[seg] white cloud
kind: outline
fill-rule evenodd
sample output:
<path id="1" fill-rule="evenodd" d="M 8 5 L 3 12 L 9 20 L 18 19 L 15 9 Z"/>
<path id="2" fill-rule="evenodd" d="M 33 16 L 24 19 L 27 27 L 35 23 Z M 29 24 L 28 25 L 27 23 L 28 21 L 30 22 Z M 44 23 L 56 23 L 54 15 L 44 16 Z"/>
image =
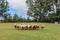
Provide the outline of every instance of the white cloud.
<path id="1" fill-rule="evenodd" d="M 11 6 L 15 9 L 17 9 L 23 11 L 25 14 L 27 10 L 27 6 L 25 2 L 27 0 L 7 0 L 10 6 Z"/>

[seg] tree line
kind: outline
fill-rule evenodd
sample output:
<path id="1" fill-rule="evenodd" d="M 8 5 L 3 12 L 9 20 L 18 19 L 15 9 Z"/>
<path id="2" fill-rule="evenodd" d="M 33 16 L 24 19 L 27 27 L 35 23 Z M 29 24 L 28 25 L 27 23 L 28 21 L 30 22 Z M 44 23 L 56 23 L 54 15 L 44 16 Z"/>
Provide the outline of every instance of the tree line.
<path id="1" fill-rule="evenodd" d="M 28 17 L 27 19 L 17 15 L 17 13 L 16 13 L 12 16 L 9 14 L 5 14 L 4 17 L 4 19 L 5 17 L 4 22 L 15 22 L 13 23 L 18 22 L 28 22 L 32 20 Z"/>

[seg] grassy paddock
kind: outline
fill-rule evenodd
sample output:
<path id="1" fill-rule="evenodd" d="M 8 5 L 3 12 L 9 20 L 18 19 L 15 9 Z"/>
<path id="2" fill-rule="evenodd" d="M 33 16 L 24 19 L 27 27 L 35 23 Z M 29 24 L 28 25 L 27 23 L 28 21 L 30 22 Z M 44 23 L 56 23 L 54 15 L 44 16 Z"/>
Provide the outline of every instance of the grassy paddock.
<path id="1" fill-rule="evenodd" d="M 13 26 L 14 26 L 14 23 L 0 23 L 0 40 L 60 40 L 60 24 L 56 24 L 48 23 L 22 23 L 24 24 L 36 24 L 40 26 L 41 26 L 42 24 L 46 26 L 45 27 L 42 31 L 41 29 L 39 30 L 15 30 Z M 20 24 L 21 24 L 21 23 L 17 23 Z"/>

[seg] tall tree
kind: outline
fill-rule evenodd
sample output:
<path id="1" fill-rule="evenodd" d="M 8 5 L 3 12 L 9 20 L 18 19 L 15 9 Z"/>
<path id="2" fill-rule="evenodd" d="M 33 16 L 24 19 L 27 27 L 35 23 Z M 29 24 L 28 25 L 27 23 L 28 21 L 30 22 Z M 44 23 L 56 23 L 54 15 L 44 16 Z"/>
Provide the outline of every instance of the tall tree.
<path id="1" fill-rule="evenodd" d="M 5 22 L 9 22 L 8 21 L 9 18 L 7 18 L 11 16 L 10 15 L 9 13 L 4 13 L 3 15 Z"/>
<path id="2" fill-rule="evenodd" d="M 14 21 L 12 20 L 12 16 L 9 14 L 7 17 L 7 21 L 10 22 Z"/>
<path id="3" fill-rule="evenodd" d="M 13 21 L 16 22 L 18 22 L 20 18 L 19 17 L 16 13 L 15 13 L 13 17 Z"/>
<path id="4" fill-rule="evenodd" d="M 0 0 L 0 16 L 2 16 L 4 12 L 8 11 L 7 10 L 8 4 L 7 0 Z"/>
<path id="5" fill-rule="evenodd" d="M 48 13 L 52 11 L 56 12 L 57 7 L 56 9 L 58 0 L 27 0 L 26 2 L 28 6 L 27 16 L 28 15 L 33 17 L 38 21 L 45 21 L 43 20 L 47 17 L 44 16 L 48 15 Z"/>
<path id="6" fill-rule="evenodd" d="M 54 18 L 53 17 L 54 21 L 59 21 L 60 19 L 59 15 L 60 17 L 60 12 L 59 14 L 60 10 L 60 7 L 58 3 L 59 0 L 54 0 L 55 10 L 55 14 L 53 14 L 55 15 L 51 14 Z"/>
<path id="7" fill-rule="evenodd" d="M 50 11 L 51 11 L 51 6 L 53 2 L 52 0 L 27 0 L 26 2 L 29 8 L 27 12 L 28 15 L 33 17 L 37 19 L 36 20 L 42 21 L 43 19 L 44 21 L 44 18 L 47 12 Z"/>

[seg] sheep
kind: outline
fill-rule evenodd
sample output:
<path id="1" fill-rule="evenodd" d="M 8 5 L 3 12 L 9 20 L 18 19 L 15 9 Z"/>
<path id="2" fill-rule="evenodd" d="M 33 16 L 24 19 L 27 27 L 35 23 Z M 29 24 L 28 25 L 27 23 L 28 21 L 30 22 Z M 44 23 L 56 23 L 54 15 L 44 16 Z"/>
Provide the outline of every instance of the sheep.
<path id="1" fill-rule="evenodd" d="M 28 30 L 28 26 L 25 24 L 23 25 L 24 29 L 24 30 Z"/>
<path id="2" fill-rule="evenodd" d="M 24 24 L 20 24 L 19 26 L 21 30 L 23 30 L 23 26 L 22 25 Z"/>
<path id="3" fill-rule="evenodd" d="M 20 30 L 18 29 L 23 30 L 34 30 L 39 29 L 39 26 L 35 25 L 37 24 L 31 25 L 27 24 L 29 25 L 23 24 L 17 24 L 19 25 L 16 24 L 14 25 L 15 29 L 16 29 Z"/>
<path id="4" fill-rule="evenodd" d="M 16 30 L 18 27 L 18 25 L 16 24 L 14 26 Z"/>
<path id="5" fill-rule="evenodd" d="M 42 24 L 41 29 L 44 29 L 44 25 L 43 26 Z"/>
<path id="6" fill-rule="evenodd" d="M 36 24 L 33 25 L 33 30 L 35 30 L 39 29 L 39 26 Z"/>
<path id="7" fill-rule="evenodd" d="M 32 30 L 32 26 L 30 24 L 29 29 L 30 30 Z"/>
<path id="8" fill-rule="evenodd" d="M 33 30 L 36 30 L 36 25 L 33 25 Z"/>
<path id="9" fill-rule="evenodd" d="M 19 26 L 18 24 L 16 28 L 19 30 Z"/>
<path id="10" fill-rule="evenodd" d="M 20 24 L 18 25 L 20 30 L 22 29 L 22 25 L 21 27 L 22 24 Z"/>
<path id="11" fill-rule="evenodd" d="M 24 30 L 27 30 L 28 28 L 28 27 L 25 23 L 24 25 Z"/>
<path id="12" fill-rule="evenodd" d="M 24 24 L 20 24 L 16 25 L 17 28 L 21 30 L 26 30 L 27 28 L 28 27 Z"/>
<path id="13" fill-rule="evenodd" d="M 37 25 L 35 25 L 37 30 L 39 29 L 39 26 Z"/>
<path id="14" fill-rule="evenodd" d="M 26 25 L 24 24 L 21 25 L 21 30 L 25 30 L 26 29 Z"/>
<path id="15" fill-rule="evenodd" d="M 19 25 L 16 24 L 14 25 L 15 29 L 19 29 Z"/>

